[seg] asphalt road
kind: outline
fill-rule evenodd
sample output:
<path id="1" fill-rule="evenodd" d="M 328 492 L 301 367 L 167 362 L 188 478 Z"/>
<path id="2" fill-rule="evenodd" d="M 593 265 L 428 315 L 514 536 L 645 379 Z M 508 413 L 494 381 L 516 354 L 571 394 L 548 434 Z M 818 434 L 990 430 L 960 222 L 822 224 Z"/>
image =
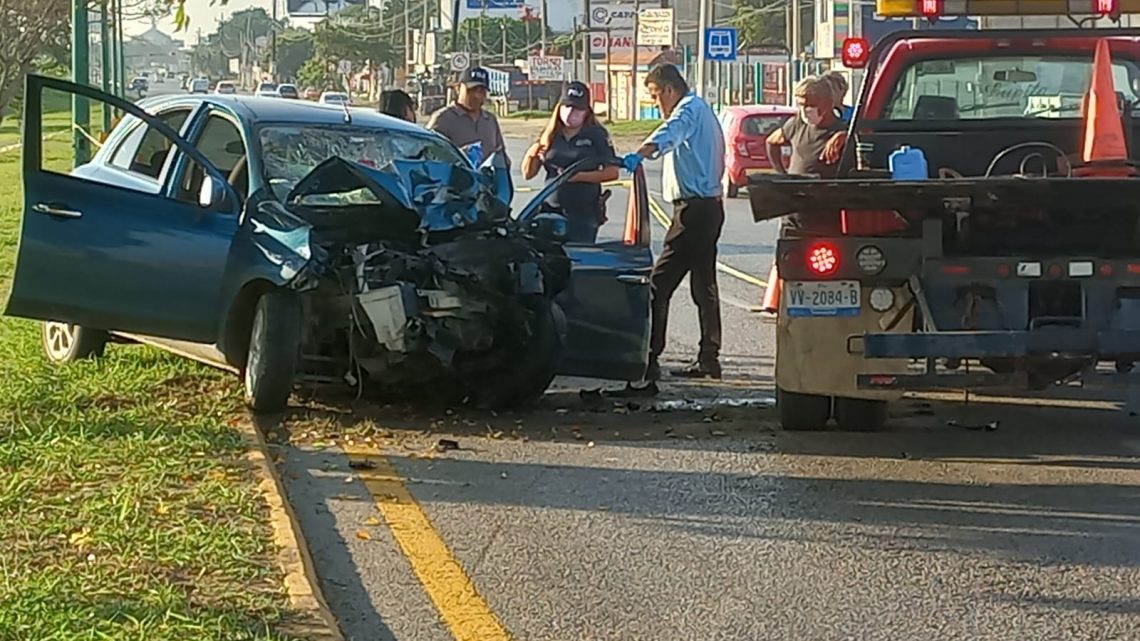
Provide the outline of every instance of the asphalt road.
<path id="1" fill-rule="evenodd" d="M 350 640 L 564 641 L 578 639 L 873 640 L 1140 639 L 1140 440 L 1136 418 L 1122 400 L 1063 390 L 1066 400 L 971 398 L 969 403 L 909 399 L 893 408 L 889 431 L 873 434 L 779 433 L 770 407 L 732 407 L 732 401 L 770 397 L 772 330 L 742 308 L 756 301 L 760 288 L 723 272 L 726 381 L 711 387 L 665 385 L 667 398 L 701 398 L 702 409 L 647 411 L 653 400 L 615 401 L 577 393 L 594 382 L 561 380 L 537 412 L 515 415 L 380 406 L 350 399 L 306 400 L 270 433 L 293 444 L 281 452 L 288 492 L 307 536 L 326 596 Z M 751 223 L 745 199 L 729 202 L 720 260 L 728 266 L 764 278 L 770 261 L 774 228 Z M 691 358 L 697 339 L 695 311 L 683 289 L 674 301 L 667 362 Z M 510 141 L 509 152 L 520 159 L 525 141 Z M 659 186 L 659 170 L 650 164 L 650 185 Z"/>

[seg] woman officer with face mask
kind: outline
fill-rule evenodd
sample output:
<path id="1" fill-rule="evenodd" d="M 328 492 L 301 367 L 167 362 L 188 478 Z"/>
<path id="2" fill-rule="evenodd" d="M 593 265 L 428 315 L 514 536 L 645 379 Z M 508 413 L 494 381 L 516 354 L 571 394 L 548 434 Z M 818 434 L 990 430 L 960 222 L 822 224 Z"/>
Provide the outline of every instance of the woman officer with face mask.
<path id="1" fill-rule="evenodd" d="M 558 106 L 540 137 L 527 151 L 522 166 L 524 177 L 529 180 L 537 174 L 540 168 L 545 168 L 547 184 L 571 166 L 584 158 L 591 161 L 587 169 L 578 173 L 561 186 L 547 202 L 550 206 L 561 210 L 567 219 L 569 242 L 590 244 L 596 241 L 598 228 L 604 220 L 601 184 L 619 178 L 618 161 L 607 131 L 598 122 L 593 111 L 587 86 L 580 82 L 571 82 L 567 86 Z"/>

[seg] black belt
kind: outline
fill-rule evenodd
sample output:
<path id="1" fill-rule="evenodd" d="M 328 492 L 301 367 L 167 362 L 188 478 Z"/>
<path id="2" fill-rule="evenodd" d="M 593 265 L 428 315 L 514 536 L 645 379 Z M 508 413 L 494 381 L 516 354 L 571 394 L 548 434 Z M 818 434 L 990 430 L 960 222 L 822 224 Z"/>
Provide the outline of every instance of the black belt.
<path id="1" fill-rule="evenodd" d="M 672 201 L 673 206 L 690 203 L 711 202 L 721 202 L 723 197 L 717 196 L 715 197 L 694 197 L 682 198 Z"/>

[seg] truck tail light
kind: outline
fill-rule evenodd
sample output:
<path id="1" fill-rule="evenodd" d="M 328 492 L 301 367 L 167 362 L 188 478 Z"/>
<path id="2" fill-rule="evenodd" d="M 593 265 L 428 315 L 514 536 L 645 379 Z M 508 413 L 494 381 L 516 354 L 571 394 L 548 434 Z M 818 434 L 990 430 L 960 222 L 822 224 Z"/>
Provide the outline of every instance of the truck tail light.
<path id="1" fill-rule="evenodd" d="M 942 0 L 919 0 L 919 11 L 924 17 L 933 22 L 937 20 L 940 16 L 942 14 L 943 4 Z M 1093 0 L 1099 2 L 1105 0 Z"/>
<path id="2" fill-rule="evenodd" d="M 826 242 L 820 242 L 813 245 L 808 249 L 807 256 L 807 265 L 812 272 L 819 275 L 828 275 L 837 271 L 839 267 L 840 257 L 838 248 L 833 244 Z"/>
<path id="3" fill-rule="evenodd" d="M 738 142 L 736 146 L 738 155 L 745 158 L 749 157 L 749 153 L 748 146 L 746 142 Z"/>

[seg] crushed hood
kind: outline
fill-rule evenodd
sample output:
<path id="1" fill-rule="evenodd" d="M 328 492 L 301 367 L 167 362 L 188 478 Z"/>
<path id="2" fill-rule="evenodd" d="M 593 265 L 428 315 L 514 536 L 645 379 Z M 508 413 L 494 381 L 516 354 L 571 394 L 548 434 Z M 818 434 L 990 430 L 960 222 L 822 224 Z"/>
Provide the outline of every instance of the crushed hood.
<path id="1" fill-rule="evenodd" d="M 493 173 L 474 170 L 465 166 L 425 160 L 396 160 L 381 168 L 377 168 L 331 156 L 298 182 L 288 195 L 286 202 L 294 205 L 302 197 L 340 194 L 365 189 L 387 207 L 398 207 L 416 214 L 420 220 L 420 229 L 424 231 L 446 231 L 464 228 L 486 228 L 510 219 L 510 207 L 495 194 L 502 189 Z"/>

